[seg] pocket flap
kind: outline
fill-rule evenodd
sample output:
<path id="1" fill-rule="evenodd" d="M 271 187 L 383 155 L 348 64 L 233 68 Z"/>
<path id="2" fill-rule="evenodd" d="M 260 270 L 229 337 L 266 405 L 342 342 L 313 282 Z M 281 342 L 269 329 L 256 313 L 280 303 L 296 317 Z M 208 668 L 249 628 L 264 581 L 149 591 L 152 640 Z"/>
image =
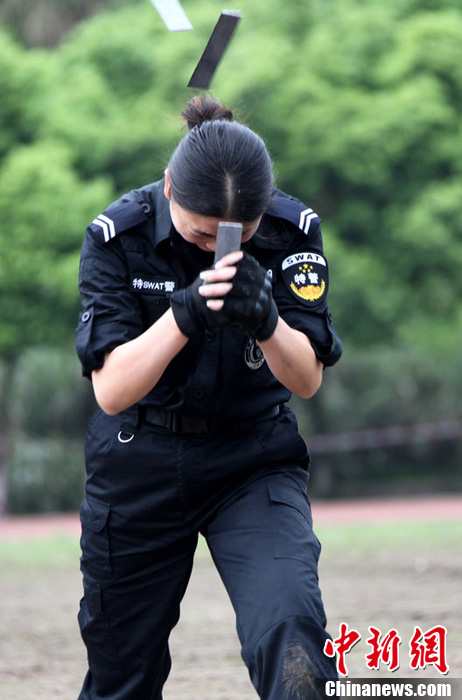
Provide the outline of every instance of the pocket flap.
<path id="1" fill-rule="evenodd" d="M 275 484 L 268 484 L 268 491 L 271 502 L 283 504 L 295 509 L 309 521 L 311 521 L 310 512 L 306 496 L 303 496 L 298 489 L 287 486 Z"/>
<path id="2" fill-rule="evenodd" d="M 82 524 L 94 531 L 99 532 L 106 526 L 110 510 L 110 504 L 88 495 L 83 500 L 80 510 L 80 515 Z"/>
<path id="3" fill-rule="evenodd" d="M 288 505 L 294 506 L 294 490 L 289 487 L 275 484 L 269 484 L 268 489 L 269 495 L 272 502 L 282 503 Z"/>

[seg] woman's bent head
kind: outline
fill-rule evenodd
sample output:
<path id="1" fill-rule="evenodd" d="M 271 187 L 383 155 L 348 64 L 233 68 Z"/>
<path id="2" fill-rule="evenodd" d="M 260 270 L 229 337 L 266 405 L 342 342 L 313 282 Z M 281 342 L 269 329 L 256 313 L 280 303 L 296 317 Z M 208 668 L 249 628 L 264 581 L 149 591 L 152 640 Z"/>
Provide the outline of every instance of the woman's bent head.
<path id="1" fill-rule="evenodd" d="M 210 96 L 196 96 L 190 100 L 181 114 L 187 123 L 189 131 L 179 144 L 171 157 L 167 170 L 171 199 L 182 208 L 205 217 L 216 217 L 226 221 L 252 222 L 258 219 L 266 209 L 270 202 L 274 186 L 271 160 L 263 140 L 248 127 L 234 120 L 232 112 Z"/>

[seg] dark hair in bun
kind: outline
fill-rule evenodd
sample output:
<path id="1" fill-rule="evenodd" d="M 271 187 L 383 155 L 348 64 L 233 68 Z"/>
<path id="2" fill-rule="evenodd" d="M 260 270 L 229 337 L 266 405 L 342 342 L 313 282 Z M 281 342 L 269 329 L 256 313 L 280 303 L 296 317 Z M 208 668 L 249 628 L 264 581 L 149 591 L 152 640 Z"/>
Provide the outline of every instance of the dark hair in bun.
<path id="1" fill-rule="evenodd" d="M 212 121 L 220 119 L 224 119 L 230 121 L 234 119 L 232 111 L 226 107 L 222 105 L 215 99 L 210 96 L 197 96 L 192 98 L 181 112 L 181 117 L 186 121 L 189 131 L 196 126 L 200 126 L 207 121 Z"/>
<path id="2" fill-rule="evenodd" d="M 212 96 L 196 96 L 191 99 L 181 113 L 190 130 L 176 148 L 168 165 L 171 195 L 178 205 L 197 214 L 244 222 L 255 220 L 265 211 L 271 199 L 273 188 L 273 177 L 271 160 L 263 140 L 245 125 L 235 121 L 232 112 Z"/>

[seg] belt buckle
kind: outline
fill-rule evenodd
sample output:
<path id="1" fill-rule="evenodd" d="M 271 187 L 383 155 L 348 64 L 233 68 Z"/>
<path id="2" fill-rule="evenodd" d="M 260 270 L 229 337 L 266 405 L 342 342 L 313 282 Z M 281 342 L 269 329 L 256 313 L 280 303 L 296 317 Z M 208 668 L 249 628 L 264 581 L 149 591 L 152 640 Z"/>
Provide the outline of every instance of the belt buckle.
<path id="1" fill-rule="evenodd" d="M 168 412 L 167 417 L 166 426 L 170 432 L 177 433 L 182 433 L 182 416 L 177 414 L 173 412 Z"/>
<path id="2" fill-rule="evenodd" d="M 197 434 L 205 434 L 209 432 L 209 420 L 202 418 L 197 418 L 186 416 L 182 416 L 182 432 L 186 433 Z"/>
<path id="3" fill-rule="evenodd" d="M 168 412 L 167 417 L 166 426 L 170 432 L 179 434 L 183 433 L 200 434 L 204 434 L 209 432 L 209 421 L 205 419 L 186 416 L 172 412 Z"/>

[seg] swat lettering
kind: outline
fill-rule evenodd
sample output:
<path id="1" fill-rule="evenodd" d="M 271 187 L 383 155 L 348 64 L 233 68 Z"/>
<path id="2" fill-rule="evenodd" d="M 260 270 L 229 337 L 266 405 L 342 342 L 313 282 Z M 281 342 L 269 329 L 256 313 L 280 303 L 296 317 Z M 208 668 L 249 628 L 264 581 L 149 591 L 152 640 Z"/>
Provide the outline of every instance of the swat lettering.
<path id="1" fill-rule="evenodd" d="M 309 262 L 316 263 L 320 265 L 326 266 L 326 261 L 322 256 L 315 253 L 307 252 L 300 252 L 293 255 L 285 259 L 282 265 L 282 271 L 293 265 L 304 262 Z"/>
<path id="2" fill-rule="evenodd" d="M 131 283 L 134 291 L 141 292 L 146 292 L 156 294 L 168 294 L 174 292 L 177 284 L 172 280 L 165 280 L 145 279 L 138 277 L 134 277 Z"/>

